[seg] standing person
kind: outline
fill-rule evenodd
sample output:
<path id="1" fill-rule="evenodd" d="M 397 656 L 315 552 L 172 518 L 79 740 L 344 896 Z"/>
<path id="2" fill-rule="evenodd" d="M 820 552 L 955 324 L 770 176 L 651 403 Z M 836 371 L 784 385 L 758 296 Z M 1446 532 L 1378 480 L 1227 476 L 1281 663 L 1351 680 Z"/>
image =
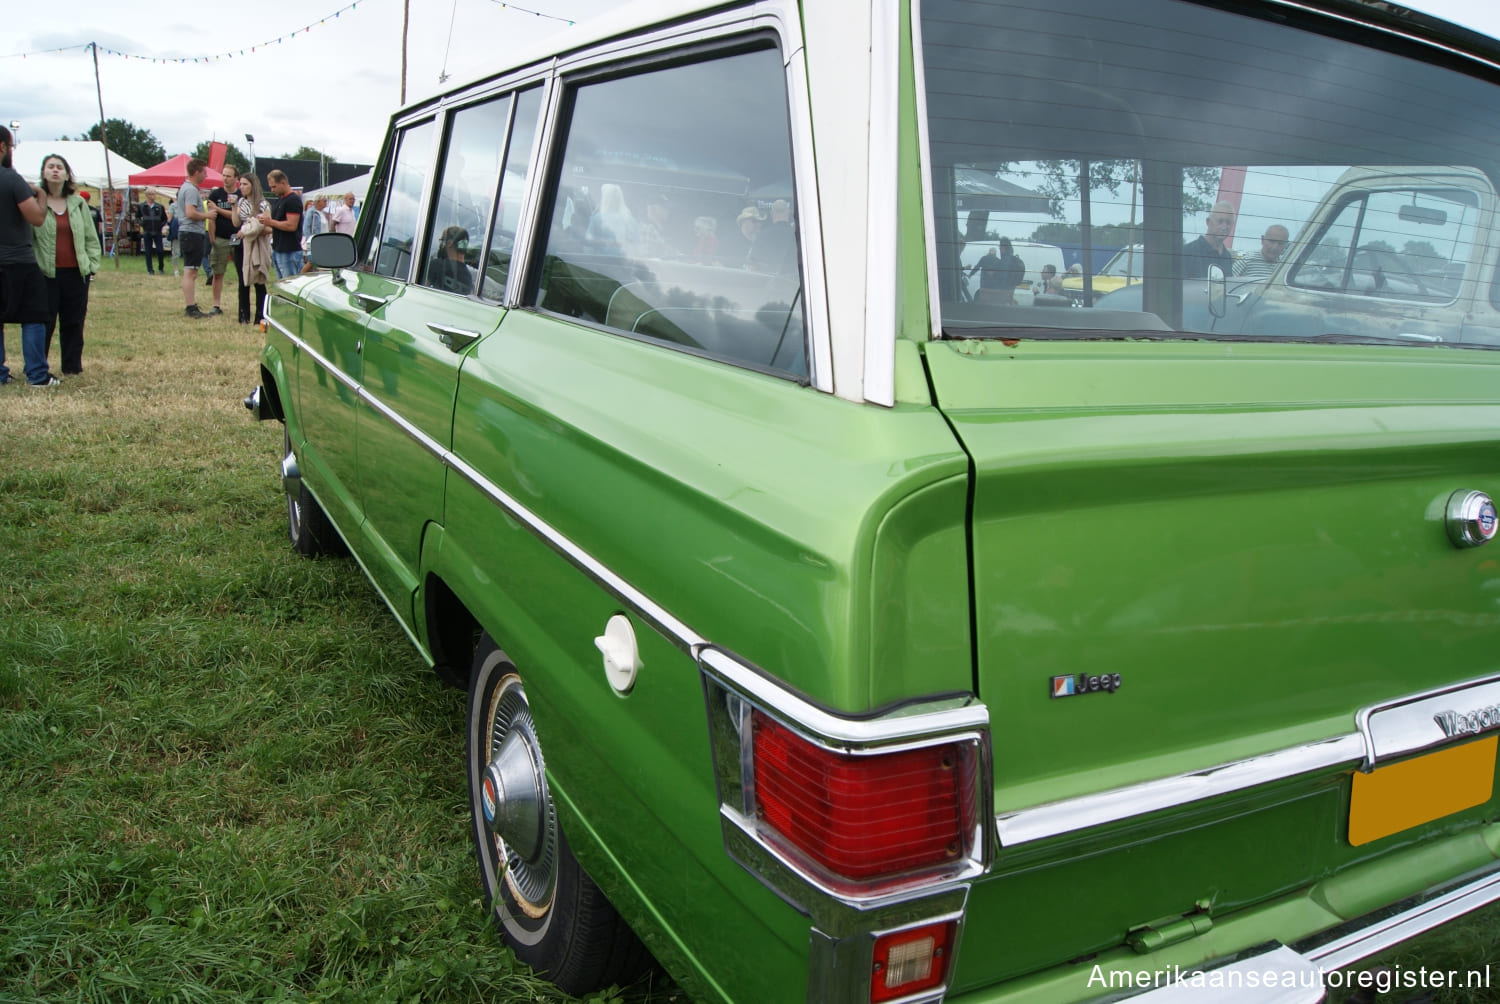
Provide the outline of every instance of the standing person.
<path id="1" fill-rule="evenodd" d="M 1233 274 L 1235 262 L 1234 254 L 1225 246 L 1233 230 L 1235 218 L 1233 206 L 1224 200 L 1215 203 L 1205 221 L 1205 234 L 1184 245 L 1182 252 L 1182 277 L 1188 279 L 1206 278 L 1210 266 L 1219 265 L 1226 276 Z"/>
<path id="2" fill-rule="evenodd" d="M 168 206 L 167 242 L 169 246 L 173 264 L 173 277 L 181 276 L 181 249 L 179 235 L 180 220 L 175 199 Z"/>
<path id="3" fill-rule="evenodd" d="M 998 246 L 987 249 L 986 254 L 967 271 L 970 276 L 977 270 L 980 274 L 980 286 L 976 302 L 1006 305 L 1014 305 L 1014 291 L 1024 276 L 1025 269 L 1024 262 L 1014 254 L 1013 246 L 1008 238 L 1000 238 Z"/>
<path id="4" fill-rule="evenodd" d="M 142 247 L 146 260 L 147 274 L 155 274 L 152 263 L 154 254 L 161 271 L 165 274 L 166 255 L 162 243 L 162 229 L 166 222 L 166 211 L 153 199 L 149 191 L 142 189 L 141 200 L 137 208 L 137 219 L 142 233 Z"/>
<path id="5" fill-rule="evenodd" d="M 355 198 L 354 193 L 350 192 L 344 195 L 341 200 L 337 200 L 332 204 L 327 213 L 330 232 L 354 235 L 356 218 L 354 210 Z"/>
<path id="6" fill-rule="evenodd" d="M 202 196 L 199 187 L 206 175 L 206 162 L 200 158 L 191 158 L 187 164 L 187 175 L 178 192 L 179 234 L 183 260 L 182 288 L 185 302 L 185 316 L 192 318 L 206 317 L 196 304 L 196 277 L 207 251 L 207 240 L 205 222 L 208 216 L 204 209 Z"/>
<path id="7" fill-rule="evenodd" d="M 1252 280 L 1263 280 L 1269 278 L 1274 272 L 1289 242 L 1289 230 L 1280 224 L 1271 224 L 1264 232 L 1260 240 L 1261 246 L 1259 251 L 1236 262 L 1235 277 L 1239 279 Z"/>
<path id="8" fill-rule="evenodd" d="M 270 206 L 263 197 L 258 178 L 253 174 L 244 174 L 238 178 L 239 194 L 236 207 L 242 251 L 242 283 L 254 289 L 253 323 L 259 325 L 263 320 L 266 289 L 272 267 L 271 252 L 271 230 L 259 220 L 270 213 Z"/>
<path id="9" fill-rule="evenodd" d="M 90 211 L 102 249 L 103 243 L 102 214 L 98 207 L 92 205 L 90 193 L 87 190 L 79 192 L 80 197 L 89 203 Z"/>
<path id="10" fill-rule="evenodd" d="M 303 221 L 303 230 L 302 247 L 303 259 L 302 272 L 311 272 L 316 270 L 310 261 L 310 243 L 312 238 L 327 231 L 327 196 L 319 195 L 314 200 Z"/>
<path id="11" fill-rule="evenodd" d="M 35 258 L 32 246 L 34 227 L 44 222 L 46 214 L 41 189 L 28 183 L 12 168 L 14 141 L 10 130 L 0 125 L 0 323 L 19 323 L 26 377 L 30 386 L 55 387 L 60 381 L 49 373 L 46 355 L 46 332 L 47 298 L 46 280 Z M 4 362 L 3 339 L 0 335 L 0 384 L 11 381 L 10 373 Z"/>
<path id="12" fill-rule="evenodd" d="M 237 274 L 241 259 L 238 246 L 237 217 L 233 204 L 238 198 L 238 168 L 232 164 L 225 164 L 222 170 L 224 183 L 209 193 L 207 209 L 213 221 L 213 231 L 210 252 L 212 308 L 209 312 L 210 316 L 222 314 L 221 303 L 223 287 L 231 258 L 236 262 Z M 247 300 L 242 303 L 241 315 L 246 314 Z M 241 278 L 236 285 L 243 285 Z"/>
<path id="13" fill-rule="evenodd" d="M 47 280 L 47 313 L 44 356 L 49 351 L 54 329 L 60 332 L 61 371 L 64 375 L 81 373 L 84 323 L 87 310 L 89 286 L 102 261 L 102 249 L 86 203 L 76 194 L 74 178 L 67 161 L 60 155 L 52 154 L 43 159 L 40 179 L 47 211 L 42 222 L 35 227 L 33 250 L 36 262 Z"/>
<path id="14" fill-rule="evenodd" d="M 276 168 L 267 175 L 271 191 L 275 198 L 270 212 L 261 214 L 260 222 L 272 230 L 272 258 L 278 279 L 297 274 L 301 269 L 302 264 L 300 236 L 303 208 L 300 195 L 293 191 L 284 172 Z"/>

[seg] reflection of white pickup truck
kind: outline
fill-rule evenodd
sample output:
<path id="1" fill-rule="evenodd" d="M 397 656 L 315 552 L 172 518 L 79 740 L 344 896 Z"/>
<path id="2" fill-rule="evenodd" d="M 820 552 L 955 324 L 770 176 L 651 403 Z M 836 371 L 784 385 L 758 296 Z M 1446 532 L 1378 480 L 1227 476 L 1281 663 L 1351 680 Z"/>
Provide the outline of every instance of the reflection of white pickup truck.
<path id="1" fill-rule="evenodd" d="M 1481 171 L 1463 167 L 1389 168 L 1351 167 L 1328 190 L 1269 278 L 1248 282 L 1228 276 L 1222 281 L 1184 280 L 1181 329 L 1256 337 L 1382 340 L 1435 343 L 1500 344 L 1500 310 L 1496 307 L 1495 256 L 1484 239 L 1497 208 L 1496 191 Z M 1099 307 L 1142 310 L 1142 288 L 1132 285 L 1097 301 Z"/>
<path id="2" fill-rule="evenodd" d="M 1041 269 L 1050 263 L 1058 275 L 1065 274 L 1061 248 L 1056 245 L 1022 241 L 1012 241 L 1013 251 L 1021 259 L 1025 266 L 1023 281 L 1015 290 L 1016 305 L 1031 306 L 1035 294 L 1041 292 Z M 968 273 L 989 250 L 998 248 L 997 241 L 969 242 L 961 252 L 960 286 L 970 292 L 977 291 L 979 278 L 977 274 L 969 278 Z"/>

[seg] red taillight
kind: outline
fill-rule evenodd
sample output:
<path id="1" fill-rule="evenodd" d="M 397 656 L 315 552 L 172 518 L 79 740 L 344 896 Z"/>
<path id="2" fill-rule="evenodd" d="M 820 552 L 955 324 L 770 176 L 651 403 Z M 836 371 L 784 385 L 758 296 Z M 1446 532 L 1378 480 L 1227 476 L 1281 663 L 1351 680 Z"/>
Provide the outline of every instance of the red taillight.
<path id="1" fill-rule="evenodd" d="M 956 925 L 950 921 L 883 935 L 875 942 L 869 1000 L 874 1004 L 934 988 L 944 983 Z"/>
<path id="2" fill-rule="evenodd" d="M 855 756 L 831 751 L 807 741 L 757 710 L 753 718 L 754 778 L 757 808 L 762 820 L 820 865 L 839 876 L 862 881 L 952 862 L 963 855 L 973 813 L 971 796 L 974 761 L 971 743 L 958 742 L 902 751 Z"/>

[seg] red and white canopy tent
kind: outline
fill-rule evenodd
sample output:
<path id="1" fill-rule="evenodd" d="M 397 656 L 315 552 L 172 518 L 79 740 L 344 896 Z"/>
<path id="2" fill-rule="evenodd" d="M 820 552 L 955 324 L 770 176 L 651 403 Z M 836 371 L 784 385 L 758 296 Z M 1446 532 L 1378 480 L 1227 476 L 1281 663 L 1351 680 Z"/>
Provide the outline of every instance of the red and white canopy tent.
<path id="1" fill-rule="evenodd" d="M 148 186 L 170 189 L 174 192 L 186 181 L 187 175 L 186 166 L 191 157 L 184 153 L 171 158 L 148 169 L 128 176 L 128 183 L 132 188 Z M 223 182 L 221 171 L 209 166 L 202 186 L 211 187 L 221 186 Z"/>

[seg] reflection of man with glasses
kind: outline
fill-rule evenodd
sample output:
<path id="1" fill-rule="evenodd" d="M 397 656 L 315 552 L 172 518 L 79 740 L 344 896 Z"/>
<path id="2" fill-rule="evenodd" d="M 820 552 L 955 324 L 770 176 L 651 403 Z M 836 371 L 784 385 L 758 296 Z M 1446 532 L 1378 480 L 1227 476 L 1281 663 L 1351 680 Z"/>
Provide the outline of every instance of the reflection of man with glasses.
<path id="1" fill-rule="evenodd" d="M 1215 203 L 1206 219 L 1205 234 L 1186 244 L 1183 249 L 1183 277 L 1190 279 L 1207 277 L 1209 267 L 1217 265 L 1228 275 L 1233 273 L 1235 262 L 1232 252 L 1226 247 L 1226 243 L 1233 230 L 1234 220 L 1234 207 L 1228 202 L 1221 201 Z"/>
<path id="2" fill-rule="evenodd" d="M 464 228 L 456 225 L 447 227 L 440 236 L 438 253 L 429 266 L 426 285 L 434 288 L 467 295 L 473 292 L 473 276 L 465 261 L 469 244 L 469 234 Z"/>
<path id="3" fill-rule="evenodd" d="M 1273 224 L 1267 228 L 1260 240 L 1261 246 L 1259 251 L 1248 256 L 1239 262 L 1234 273 L 1236 278 L 1257 281 L 1269 278 L 1273 273 L 1286 249 L 1289 239 L 1289 233 L 1286 227 Z"/>

